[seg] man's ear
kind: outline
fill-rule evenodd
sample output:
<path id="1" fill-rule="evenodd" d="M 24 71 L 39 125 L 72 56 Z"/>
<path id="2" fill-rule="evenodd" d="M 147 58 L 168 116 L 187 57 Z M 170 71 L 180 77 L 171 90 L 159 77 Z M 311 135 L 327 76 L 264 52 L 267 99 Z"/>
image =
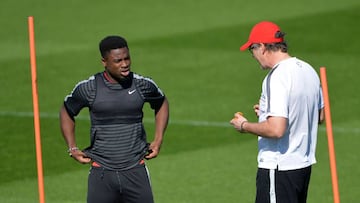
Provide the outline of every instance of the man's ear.
<path id="1" fill-rule="evenodd" d="M 101 58 L 101 62 L 104 67 L 106 67 L 106 60 L 103 58 Z"/>
<path id="2" fill-rule="evenodd" d="M 261 43 L 261 44 L 260 48 L 259 48 L 262 54 L 264 55 L 266 50 L 265 45 L 266 44 Z"/>

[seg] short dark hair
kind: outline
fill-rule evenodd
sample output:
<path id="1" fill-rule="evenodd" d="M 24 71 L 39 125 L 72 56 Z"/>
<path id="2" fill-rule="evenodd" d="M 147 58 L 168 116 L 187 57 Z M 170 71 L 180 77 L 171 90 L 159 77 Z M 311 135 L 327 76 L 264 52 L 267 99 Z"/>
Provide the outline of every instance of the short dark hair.
<path id="1" fill-rule="evenodd" d="M 276 51 L 280 50 L 282 52 L 287 53 L 288 51 L 288 46 L 286 42 L 284 40 L 283 42 L 275 43 L 265 43 L 264 46 L 265 44 L 265 49 L 268 50 L 272 51 Z"/>
<path id="2" fill-rule="evenodd" d="M 286 41 L 283 40 L 282 42 L 270 43 L 265 43 L 265 46 L 266 50 L 276 51 L 280 50 L 282 52 L 287 53 L 288 51 L 288 46 L 286 42 Z M 281 38 L 283 39 L 286 33 L 285 33 L 281 31 L 277 31 L 275 34 L 275 38 Z"/>
<path id="3" fill-rule="evenodd" d="M 117 36 L 108 36 L 106 37 L 100 41 L 99 45 L 99 49 L 102 57 L 105 58 L 106 56 L 111 50 L 120 48 L 124 48 L 124 47 L 128 48 L 128 46 L 127 42 L 123 37 Z"/>

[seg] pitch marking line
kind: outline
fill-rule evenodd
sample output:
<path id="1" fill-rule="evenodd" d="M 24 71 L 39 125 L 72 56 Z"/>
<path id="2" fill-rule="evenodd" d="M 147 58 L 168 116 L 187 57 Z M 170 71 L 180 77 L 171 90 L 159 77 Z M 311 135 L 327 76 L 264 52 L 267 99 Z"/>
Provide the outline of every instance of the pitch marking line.
<path id="1" fill-rule="evenodd" d="M 169 119 L 169 124 L 181 125 L 198 126 L 220 127 L 231 127 L 231 125 L 227 122 L 220 122 L 206 121 L 184 120 L 173 120 Z M 13 117 L 33 117 L 33 113 L 31 112 L 18 112 L 4 111 L 0 111 L 0 117 L 4 117 L 8 116 Z M 346 133 L 360 133 L 360 128 L 349 128 L 337 127 L 333 127 L 333 131 L 337 132 Z M 59 119 L 58 114 L 42 112 L 41 114 L 40 112 L 40 118 Z M 82 116 L 80 115 L 76 117 L 76 119 L 85 120 L 89 120 L 88 116 Z M 150 119 L 144 119 L 145 124 L 146 123 L 154 123 L 154 120 Z M 320 132 L 321 131 L 325 131 L 325 125 L 323 125 L 319 127 Z"/>

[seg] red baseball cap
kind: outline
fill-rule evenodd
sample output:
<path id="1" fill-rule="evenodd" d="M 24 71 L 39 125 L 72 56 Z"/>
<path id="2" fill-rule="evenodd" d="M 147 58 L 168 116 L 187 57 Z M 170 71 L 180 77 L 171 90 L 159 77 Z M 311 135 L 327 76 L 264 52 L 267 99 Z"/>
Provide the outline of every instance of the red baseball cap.
<path id="1" fill-rule="evenodd" d="M 247 42 L 240 47 L 240 50 L 243 51 L 247 49 L 252 45 L 250 44 L 259 43 L 270 43 L 283 42 L 285 38 L 281 37 L 276 37 L 276 32 L 280 31 L 280 27 L 274 23 L 272 22 L 266 21 L 262 21 L 253 26 L 252 30 L 251 31 Z"/>

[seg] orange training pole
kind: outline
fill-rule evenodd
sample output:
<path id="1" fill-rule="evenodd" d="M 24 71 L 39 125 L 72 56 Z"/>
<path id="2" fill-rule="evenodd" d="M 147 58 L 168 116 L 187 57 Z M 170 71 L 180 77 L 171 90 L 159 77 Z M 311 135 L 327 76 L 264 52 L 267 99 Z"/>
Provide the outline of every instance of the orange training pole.
<path id="1" fill-rule="evenodd" d="M 324 100 L 325 119 L 326 125 L 326 129 L 328 140 L 328 145 L 330 162 L 331 176 L 332 180 L 332 184 L 334 203 L 340 203 L 340 199 L 338 185 L 338 181 L 336 168 L 336 164 L 335 153 L 333 135 L 331 119 L 330 105 L 329 98 L 326 73 L 326 68 L 324 67 L 320 67 L 320 77 L 322 85 L 322 89 Z"/>
<path id="2" fill-rule="evenodd" d="M 37 89 L 36 68 L 36 60 L 35 47 L 34 28 L 33 17 L 29 15 L 28 20 L 29 35 L 30 51 L 31 72 L 32 84 L 33 107 L 34 115 L 34 122 L 35 136 L 36 152 L 37 164 L 38 180 L 39 198 L 39 202 L 41 203 L 45 203 L 44 186 L 43 176 L 42 165 L 42 154 L 41 150 L 40 127 L 40 121 L 39 116 L 38 97 Z"/>

